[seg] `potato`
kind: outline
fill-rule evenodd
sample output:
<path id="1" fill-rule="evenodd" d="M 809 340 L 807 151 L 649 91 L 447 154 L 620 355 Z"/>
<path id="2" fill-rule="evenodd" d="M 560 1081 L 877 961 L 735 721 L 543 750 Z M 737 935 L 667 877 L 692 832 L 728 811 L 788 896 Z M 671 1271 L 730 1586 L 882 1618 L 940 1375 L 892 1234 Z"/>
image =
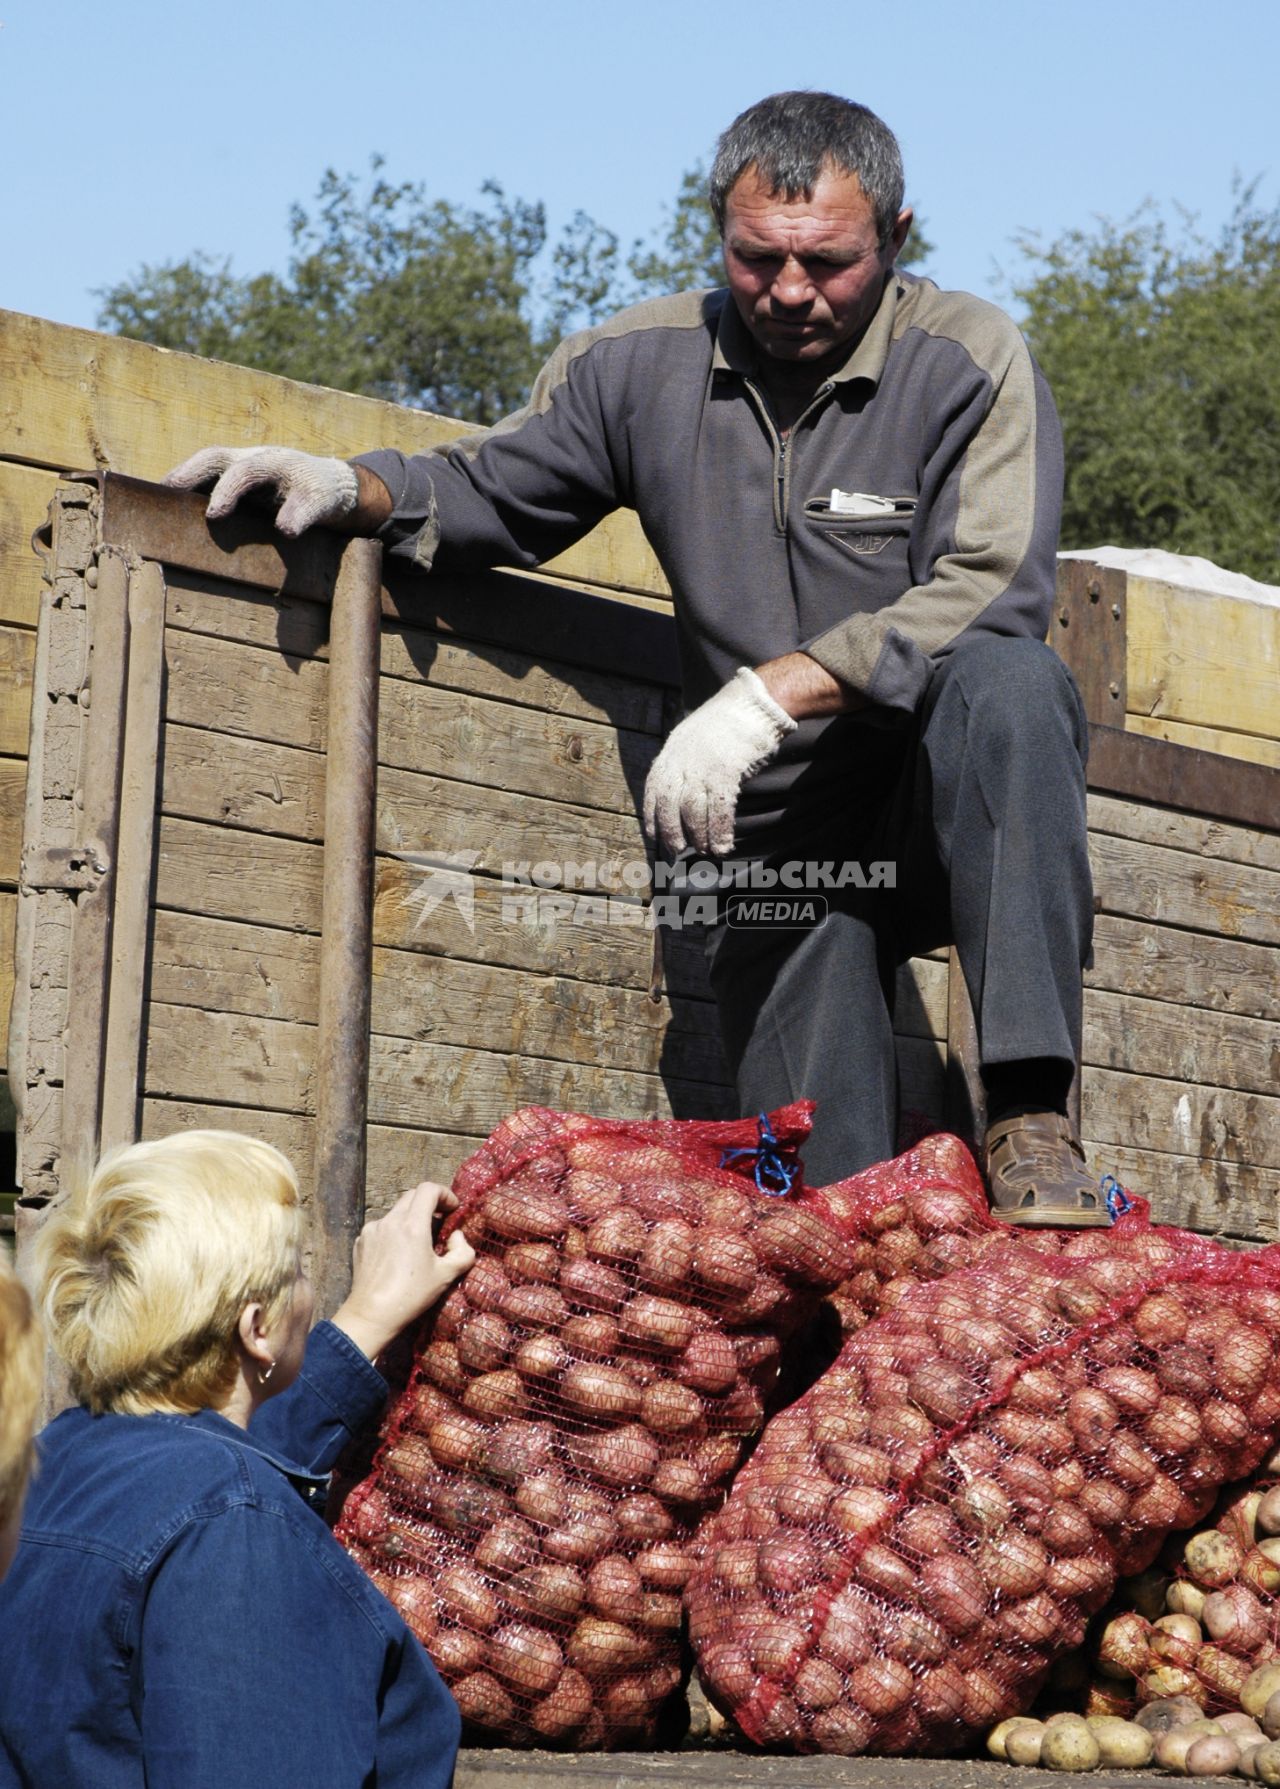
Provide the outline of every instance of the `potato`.
<path id="1" fill-rule="evenodd" d="M 509 1185 L 490 1194 L 483 1204 L 482 1213 L 486 1228 L 494 1236 L 507 1241 L 549 1241 L 563 1235 L 568 1225 L 568 1212 L 563 1201 L 551 1192 L 515 1191 Z"/>
<path id="2" fill-rule="evenodd" d="M 1097 1721 L 1090 1719 L 1089 1724 L 1099 1747 L 1101 1765 L 1108 1768 L 1123 1769 L 1141 1769 L 1150 1763 L 1154 1754 L 1154 1740 L 1151 1734 L 1135 1722 L 1126 1720 L 1105 1719 Z"/>
<path id="3" fill-rule="evenodd" d="M 1238 1543 L 1216 1530 L 1205 1530 L 1194 1535 L 1186 1542 L 1183 1552 L 1185 1567 L 1194 1581 L 1208 1591 L 1228 1584 L 1236 1577 L 1243 1562 L 1244 1552 Z"/>
<path id="4" fill-rule="evenodd" d="M 1229 1734 L 1200 1736 L 1188 1749 L 1183 1760 L 1183 1771 L 1190 1776 L 1225 1776 L 1234 1772 L 1239 1762 L 1240 1748 Z"/>
<path id="5" fill-rule="evenodd" d="M 1135 1722 L 1157 1736 L 1176 1727 L 1202 1718 L 1202 1711 L 1196 1703 L 1185 1697 L 1170 1697 L 1152 1700 L 1136 1714 Z"/>
<path id="6" fill-rule="evenodd" d="M 1280 1739 L 1280 1690 L 1276 1690 L 1269 1698 L 1260 1718 L 1260 1724 L 1265 1737 L 1270 1740 Z"/>
<path id="7" fill-rule="evenodd" d="M 616 1369 L 601 1365 L 583 1363 L 567 1368 L 560 1379 L 560 1394 L 574 1411 L 606 1421 L 630 1420 L 640 1413 L 641 1395 L 639 1388 L 630 1376 Z"/>
<path id="8" fill-rule="evenodd" d="M 1033 1728 L 1039 1733 L 1042 1729 L 1042 1723 L 1026 1716 L 1014 1716 L 1000 1722 L 987 1734 L 986 1749 L 989 1755 L 1002 1761 L 1007 1761 L 1006 1743 L 1009 1736 L 1015 1727 L 1024 1726 Z"/>
<path id="9" fill-rule="evenodd" d="M 1188 1615 L 1199 1622 L 1207 1599 L 1207 1593 L 1189 1579 L 1179 1579 L 1171 1583 L 1166 1594 L 1166 1605 L 1169 1612 Z"/>
<path id="10" fill-rule="evenodd" d="M 1165 1732 L 1157 1738 L 1155 1746 L 1155 1760 L 1161 1767 L 1183 1775 L 1188 1751 L 1199 1739 L 1208 1735 L 1222 1735 L 1222 1730 L 1216 1721 L 1202 1719 L 1181 1724 Z"/>
<path id="11" fill-rule="evenodd" d="M 543 1630 L 524 1623 L 511 1622 L 497 1629 L 489 1641 L 489 1660 L 492 1670 L 510 1688 L 524 1695 L 544 1696 L 552 1690 L 562 1673 L 564 1662 L 563 1652 L 558 1642 Z"/>
<path id="12" fill-rule="evenodd" d="M 1239 1697 L 1240 1706 L 1244 1712 L 1260 1720 L 1272 1695 L 1280 1689 L 1280 1663 L 1273 1662 L 1261 1666 L 1254 1670 L 1245 1681 Z"/>
<path id="13" fill-rule="evenodd" d="M 1164 1664 L 1187 1667 L 1192 1665 L 1205 1639 L 1200 1624 L 1192 1615 L 1172 1614 L 1162 1617 L 1151 1626 L 1148 1643 L 1150 1657 Z"/>
<path id="14" fill-rule="evenodd" d="M 453 1685 L 453 1694 L 464 1720 L 483 1726 L 507 1727 L 515 1718 L 515 1707 L 511 1698 L 492 1675 L 486 1672 L 476 1672 Z"/>
<path id="15" fill-rule="evenodd" d="M 1097 1653 L 1097 1667 L 1103 1675 L 1123 1680 L 1135 1678 L 1147 1669 L 1150 1634 L 1149 1623 L 1135 1611 L 1115 1616 L 1107 1625 L 1100 1638 Z"/>
<path id="16" fill-rule="evenodd" d="M 1256 1761 L 1258 1755 L 1269 1742 L 1264 1739 L 1258 1740 L 1244 1738 L 1240 1740 L 1240 1758 L 1237 1768 L 1237 1773 L 1250 1780 L 1257 1780 Z"/>
<path id="17" fill-rule="evenodd" d="M 1017 1765 L 1036 1765 L 1040 1762 L 1042 1746 L 1048 1729 L 1041 1723 L 1022 1718 L 1014 1720 L 1004 1739 L 1004 1755 L 1008 1762 Z"/>
<path id="18" fill-rule="evenodd" d="M 1085 1723 L 1065 1722 L 1047 1726 L 1040 1745 L 1038 1762 L 1041 1768 L 1062 1771 L 1082 1771 L 1095 1769 L 1100 1762 L 1101 1750 L 1098 1740 Z"/>
<path id="19" fill-rule="evenodd" d="M 1260 1739 L 1266 1737 L 1258 1722 L 1239 1709 L 1216 1717 L 1224 1731 L 1231 1733 L 1238 1740 L 1242 1738 Z"/>
<path id="20" fill-rule="evenodd" d="M 1253 1775 L 1258 1782 L 1273 1786 L 1280 1785 L 1280 1742 L 1269 1741 L 1252 1752 L 1251 1759 Z"/>
<path id="21" fill-rule="evenodd" d="M 1229 1651 L 1247 1657 L 1254 1654 L 1269 1635 L 1270 1623 L 1267 1611 L 1257 1597 L 1244 1585 L 1236 1583 L 1209 1594 L 1204 1605 L 1203 1624 L 1211 1638 Z"/>

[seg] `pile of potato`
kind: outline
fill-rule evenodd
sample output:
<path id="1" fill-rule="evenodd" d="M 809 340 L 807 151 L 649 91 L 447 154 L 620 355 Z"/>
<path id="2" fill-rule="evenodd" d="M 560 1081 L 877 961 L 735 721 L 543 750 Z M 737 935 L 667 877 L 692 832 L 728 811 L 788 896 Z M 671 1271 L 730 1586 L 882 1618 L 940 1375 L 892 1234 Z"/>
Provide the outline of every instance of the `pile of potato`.
<path id="1" fill-rule="evenodd" d="M 643 1127 L 535 1112 L 516 1116 L 459 1178 L 461 1222 L 480 1259 L 434 1312 L 369 1478 L 348 1496 L 337 1533 L 425 1644 L 470 1722 L 513 1741 L 597 1747 L 646 1734 L 680 1677 L 681 1593 L 694 1564 L 691 1541 L 700 1518 L 722 1496 L 747 1440 L 759 1433 L 778 1364 L 779 1338 L 850 1272 L 849 1245 L 808 1197 L 770 1197 L 741 1175 L 719 1168 L 726 1127 Z"/>
<path id="2" fill-rule="evenodd" d="M 1207 1777 L 1235 1774 L 1269 1785 L 1280 1785 L 1280 1664 L 1270 1663 L 1251 1671 L 1241 1686 L 1239 1708 L 1207 1719 L 1198 1704 L 1185 1696 L 1151 1701 L 1130 1720 L 1112 1715 L 1053 1714 L 1045 1722 L 1021 1715 L 999 1723 L 987 1737 L 989 1755 L 1014 1764 L 1068 1771 L 1086 1771 L 1101 1767 L 1134 1769 L 1154 1765 L 1176 1775 Z"/>
<path id="3" fill-rule="evenodd" d="M 862 1326 L 815 1388 L 774 1420 L 704 1536 L 685 1600 L 702 1683 L 753 1740 L 807 1751 L 915 1753 L 960 1750 L 995 1721 L 1027 1709 L 1052 1660 L 1081 1644 L 1088 1618 L 1108 1601 L 1118 1575 L 1150 1564 L 1168 1532 L 1203 1519 L 1224 1482 L 1254 1469 L 1280 1429 L 1280 1262 L 1273 1251 L 1242 1260 L 1199 1239 L 1134 1222 L 1111 1234 L 981 1237 L 972 1264 L 903 1289 L 885 1314 Z M 897 1233 L 924 1234 L 924 1248 L 967 1231 L 963 1197 L 924 1188 L 917 1195 L 917 1218 Z M 1195 1374 L 1205 1372 L 1212 1384 L 1194 1396 Z"/>

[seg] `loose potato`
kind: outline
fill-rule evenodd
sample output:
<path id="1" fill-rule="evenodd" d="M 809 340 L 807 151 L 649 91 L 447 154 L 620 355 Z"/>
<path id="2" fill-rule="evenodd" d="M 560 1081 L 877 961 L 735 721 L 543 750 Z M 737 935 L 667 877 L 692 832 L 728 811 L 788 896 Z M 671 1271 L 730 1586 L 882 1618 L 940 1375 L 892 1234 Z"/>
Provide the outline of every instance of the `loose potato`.
<path id="1" fill-rule="evenodd" d="M 1135 1717 L 1135 1722 L 1149 1731 L 1157 1738 L 1163 1733 L 1177 1727 L 1202 1718 L 1202 1710 L 1194 1701 L 1185 1697 L 1171 1697 L 1154 1700 L 1141 1709 Z"/>
<path id="2" fill-rule="evenodd" d="M 1098 1739 L 1082 1720 L 1078 1725 L 1070 1721 L 1047 1726 L 1040 1744 L 1038 1762 L 1041 1768 L 1062 1771 L 1085 1771 L 1095 1769 L 1100 1762 L 1101 1750 Z"/>
<path id="3" fill-rule="evenodd" d="M 1225 1776 L 1234 1772 L 1239 1762 L 1240 1748 L 1229 1734 L 1200 1736 L 1188 1749 L 1183 1760 L 1183 1771 L 1190 1776 Z"/>
<path id="4" fill-rule="evenodd" d="M 1202 1719 L 1182 1724 L 1167 1731 L 1157 1738 L 1155 1746 L 1155 1760 L 1161 1766 L 1178 1774 L 1184 1774 L 1186 1757 L 1190 1749 L 1199 1739 L 1211 1735 L 1222 1735 L 1222 1730 L 1217 1722 Z"/>
<path id="5" fill-rule="evenodd" d="M 1012 1764 L 1034 1766 L 1040 1763 L 1043 1742 L 1048 1729 L 1041 1723 L 1023 1720 L 1018 1723 L 1015 1729 L 1007 1734 L 1004 1743 L 1006 1760 Z"/>
<path id="6" fill-rule="evenodd" d="M 1090 1718 L 1089 1727 L 1098 1743 L 1101 1765 L 1108 1768 L 1123 1769 L 1141 1769 L 1153 1759 L 1155 1742 L 1152 1734 L 1135 1722 L 1104 1717 L 1099 1719 Z"/>
<path id="7" fill-rule="evenodd" d="M 1019 1762 L 1008 1758 L 1007 1741 L 1015 1728 L 1024 1727 L 1033 1729 L 1036 1734 L 1036 1756 L 1038 1760 L 1039 1738 L 1043 1731 L 1043 1723 L 1026 1716 L 1015 1716 L 1000 1722 L 987 1735 L 986 1748 L 989 1755 L 1002 1761 Z"/>

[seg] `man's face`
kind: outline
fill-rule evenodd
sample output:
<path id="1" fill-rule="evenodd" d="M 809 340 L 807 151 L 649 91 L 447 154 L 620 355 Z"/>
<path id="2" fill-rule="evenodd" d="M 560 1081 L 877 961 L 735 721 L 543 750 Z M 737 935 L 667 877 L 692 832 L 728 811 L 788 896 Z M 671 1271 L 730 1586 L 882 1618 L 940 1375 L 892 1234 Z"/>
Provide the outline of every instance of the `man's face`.
<path id="1" fill-rule="evenodd" d="M 788 199 L 768 191 L 753 167 L 741 176 L 726 198 L 724 251 L 728 282 L 738 313 L 760 349 L 777 360 L 795 363 L 818 362 L 856 341 L 876 311 L 886 277 L 911 225 L 911 211 L 903 210 L 885 247 L 879 247 L 872 207 L 855 175 L 827 169 L 820 174 L 810 198 Z"/>

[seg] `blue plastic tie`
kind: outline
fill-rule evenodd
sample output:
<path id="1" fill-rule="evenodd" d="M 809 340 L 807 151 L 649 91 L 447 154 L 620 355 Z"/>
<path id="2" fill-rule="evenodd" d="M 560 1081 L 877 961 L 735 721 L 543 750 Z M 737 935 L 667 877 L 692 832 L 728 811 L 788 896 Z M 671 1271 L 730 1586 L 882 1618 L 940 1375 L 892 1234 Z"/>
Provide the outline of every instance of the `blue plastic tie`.
<path id="1" fill-rule="evenodd" d="M 763 1193 L 773 1196 L 784 1196 L 789 1193 L 800 1171 L 800 1161 L 787 1159 L 787 1154 L 794 1154 L 793 1145 L 781 1145 L 772 1131 L 765 1111 L 758 1115 L 758 1143 L 754 1149 L 746 1147 L 727 1149 L 722 1152 L 720 1167 L 728 1167 L 746 1158 L 754 1158 L 754 1177 L 757 1188 Z"/>
<path id="2" fill-rule="evenodd" d="M 1133 1203 L 1126 1190 L 1114 1175 L 1108 1174 L 1102 1178 L 1101 1188 L 1112 1223 L 1132 1209 Z"/>

